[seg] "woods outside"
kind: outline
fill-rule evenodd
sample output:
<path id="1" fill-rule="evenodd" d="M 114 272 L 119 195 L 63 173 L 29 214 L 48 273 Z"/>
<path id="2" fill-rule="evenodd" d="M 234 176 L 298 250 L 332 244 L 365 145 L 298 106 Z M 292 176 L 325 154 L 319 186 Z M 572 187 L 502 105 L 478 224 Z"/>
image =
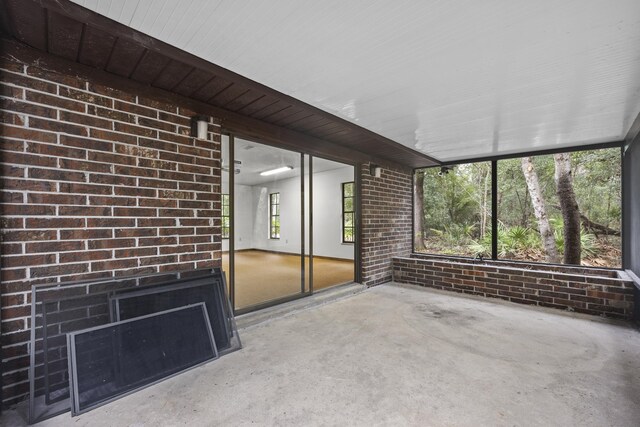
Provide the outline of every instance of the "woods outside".
<path id="1" fill-rule="evenodd" d="M 500 160 L 497 163 L 497 181 L 498 257 L 504 259 L 611 267 L 619 267 L 621 263 L 621 171 L 620 150 L 615 148 Z M 415 230 L 415 251 L 451 255 L 491 257 L 491 222 L 491 161 L 452 166 L 448 169 L 430 168 L 416 171 L 414 216 Z"/>

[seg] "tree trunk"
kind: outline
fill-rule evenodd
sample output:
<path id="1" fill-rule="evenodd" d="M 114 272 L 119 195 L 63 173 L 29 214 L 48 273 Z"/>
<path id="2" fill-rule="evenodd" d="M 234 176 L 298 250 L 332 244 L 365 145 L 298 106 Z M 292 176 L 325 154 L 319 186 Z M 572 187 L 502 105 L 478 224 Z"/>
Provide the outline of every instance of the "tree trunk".
<path id="1" fill-rule="evenodd" d="M 581 218 L 573 187 L 571 168 L 570 153 L 560 153 L 554 155 L 555 167 L 555 177 L 557 193 L 562 213 L 564 226 L 564 264 L 581 264 L 581 242 L 580 238 L 581 224 Z"/>
<path id="2" fill-rule="evenodd" d="M 522 157 L 521 162 L 522 170 L 526 181 L 530 197 L 534 211 L 546 256 L 546 261 L 552 263 L 557 263 L 561 260 L 558 255 L 553 232 L 550 226 L 547 214 L 545 202 L 540 188 L 537 174 L 534 167 L 533 160 L 531 157 Z"/>
<path id="3" fill-rule="evenodd" d="M 489 197 L 488 198 L 489 188 L 489 180 L 491 176 L 491 172 L 489 169 L 484 176 L 483 185 L 484 183 L 483 199 L 481 205 L 481 222 L 480 239 L 484 239 L 486 232 L 488 219 L 488 215 L 490 208 L 488 205 Z"/>
<path id="4" fill-rule="evenodd" d="M 586 215 L 580 212 L 581 223 L 584 228 L 594 233 L 597 238 L 600 233 L 607 235 L 620 236 L 620 231 L 609 227 L 603 224 L 600 224 L 593 221 Z M 561 211 L 561 206 L 557 205 L 550 205 L 553 207 Z"/>
<path id="5" fill-rule="evenodd" d="M 425 177 L 424 171 L 418 171 L 415 173 L 414 186 L 414 251 L 425 251 L 426 249 L 424 243 L 424 175 Z"/>

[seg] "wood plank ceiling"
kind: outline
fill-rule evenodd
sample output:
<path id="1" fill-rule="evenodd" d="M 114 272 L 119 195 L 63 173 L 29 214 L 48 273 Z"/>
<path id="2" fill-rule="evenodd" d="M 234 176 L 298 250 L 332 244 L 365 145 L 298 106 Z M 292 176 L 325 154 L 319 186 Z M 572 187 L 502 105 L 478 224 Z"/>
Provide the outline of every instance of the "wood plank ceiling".
<path id="1" fill-rule="evenodd" d="M 246 117 L 355 150 L 373 158 L 386 159 L 394 164 L 410 167 L 420 167 L 438 164 L 437 160 L 340 118 L 155 39 L 66 0 L 4 0 L 2 33 L 23 43 L 44 52 L 147 85 L 199 101 Z"/>

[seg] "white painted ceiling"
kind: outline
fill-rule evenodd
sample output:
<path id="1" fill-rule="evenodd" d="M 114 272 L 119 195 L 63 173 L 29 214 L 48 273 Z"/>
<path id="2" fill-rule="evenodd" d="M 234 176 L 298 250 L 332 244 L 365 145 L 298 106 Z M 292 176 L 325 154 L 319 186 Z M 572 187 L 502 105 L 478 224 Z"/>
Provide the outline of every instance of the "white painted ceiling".
<path id="1" fill-rule="evenodd" d="M 247 185 L 253 185 L 264 184 L 301 176 L 302 166 L 301 154 L 295 152 L 245 140 L 238 138 L 234 138 L 234 151 L 235 159 L 241 163 L 235 165 L 235 169 L 239 169 L 240 172 L 236 174 L 234 179 L 236 184 Z M 313 170 L 314 174 L 331 170 L 343 168 L 354 168 L 352 166 L 316 157 L 313 157 Z M 222 142 L 222 166 L 226 173 L 230 162 L 228 137 L 223 136 Z M 283 166 L 292 166 L 292 170 L 268 176 L 260 176 L 261 172 L 274 169 Z M 305 155 L 305 175 L 309 174 L 309 157 Z M 227 189 L 228 175 L 223 172 L 223 190 Z"/>
<path id="2" fill-rule="evenodd" d="M 158 39 L 443 161 L 622 140 L 640 110 L 640 0 L 387 0 L 273 0 L 73 0 L 79 4 Z"/>

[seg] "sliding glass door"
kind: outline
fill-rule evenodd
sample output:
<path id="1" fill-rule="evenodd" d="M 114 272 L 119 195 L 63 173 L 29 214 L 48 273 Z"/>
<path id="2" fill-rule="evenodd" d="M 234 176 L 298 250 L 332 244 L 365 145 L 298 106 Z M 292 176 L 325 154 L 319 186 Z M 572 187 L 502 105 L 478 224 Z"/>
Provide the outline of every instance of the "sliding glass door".
<path id="1" fill-rule="evenodd" d="M 234 303 L 236 311 L 267 304 L 274 301 L 303 294 L 304 289 L 303 255 L 304 245 L 304 157 L 298 153 L 236 138 L 225 138 L 223 150 L 223 194 L 229 194 L 229 213 L 233 215 L 232 226 L 223 248 L 225 269 L 229 271 L 233 264 Z"/>
<path id="2" fill-rule="evenodd" d="M 354 245 L 356 233 L 354 167 L 231 136 L 222 136 L 222 231 L 223 269 L 227 274 L 230 294 L 236 311 L 245 312 L 310 294 L 316 290 L 352 281 L 354 276 Z"/>

